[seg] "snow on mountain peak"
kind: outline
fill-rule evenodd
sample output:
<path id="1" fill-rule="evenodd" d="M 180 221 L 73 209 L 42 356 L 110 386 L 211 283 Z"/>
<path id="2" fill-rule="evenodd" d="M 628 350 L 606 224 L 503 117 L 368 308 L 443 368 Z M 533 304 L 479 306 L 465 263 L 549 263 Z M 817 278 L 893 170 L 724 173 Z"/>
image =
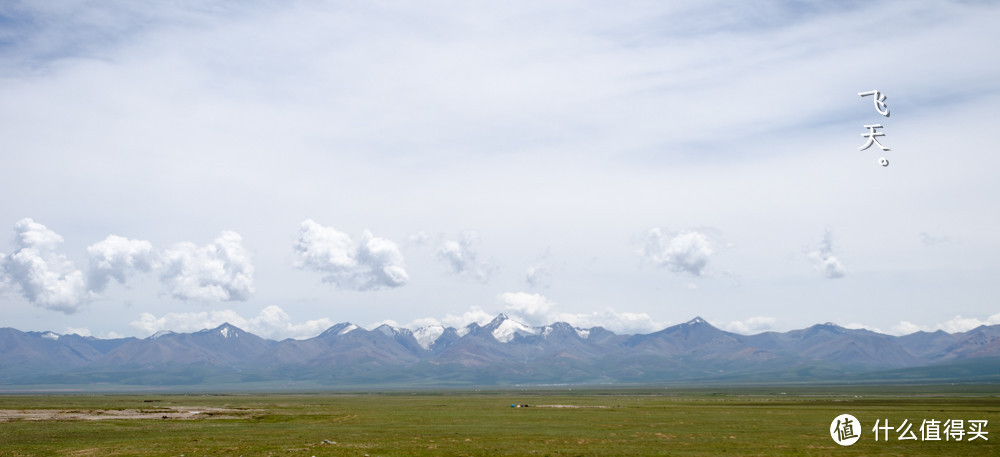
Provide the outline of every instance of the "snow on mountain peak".
<path id="1" fill-rule="evenodd" d="M 431 326 L 418 328 L 418 329 L 412 332 L 419 345 L 425 349 L 429 349 L 432 344 L 444 333 L 445 329 L 442 325 L 433 325 Z"/>
<path id="2" fill-rule="evenodd" d="M 41 337 L 47 339 L 53 340 L 57 340 L 59 339 L 59 335 L 50 331 L 42 334 Z"/>
<path id="3" fill-rule="evenodd" d="M 528 335 L 535 335 L 539 333 L 539 329 L 530 327 L 510 319 L 503 319 L 492 332 L 493 337 L 498 341 L 502 343 L 510 342 L 517 334 Z M 502 313 L 501 316 L 506 317 Z"/>
<path id="4" fill-rule="evenodd" d="M 350 332 L 359 328 L 357 325 L 353 324 L 349 324 L 349 325 L 345 327 L 337 333 L 339 334 L 337 335 L 344 335 Z"/>
<path id="5" fill-rule="evenodd" d="M 567 324 L 563 323 L 558 324 L 564 327 L 562 328 L 570 328 L 582 339 L 587 339 L 590 334 L 590 329 L 583 329 L 575 327 L 571 327 Z M 548 337 L 555 329 L 555 325 L 550 325 L 543 328 L 542 327 L 541 334 L 544 337 Z"/>

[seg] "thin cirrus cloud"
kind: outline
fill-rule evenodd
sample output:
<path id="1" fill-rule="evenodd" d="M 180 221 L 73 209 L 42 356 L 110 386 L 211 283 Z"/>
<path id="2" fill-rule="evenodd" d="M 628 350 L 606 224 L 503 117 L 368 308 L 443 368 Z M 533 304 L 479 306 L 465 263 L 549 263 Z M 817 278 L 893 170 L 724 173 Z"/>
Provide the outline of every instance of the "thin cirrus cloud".
<path id="1" fill-rule="evenodd" d="M 531 288 L 551 288 L 553 276 L 552 267 L 549 261 L 550 253 L 546 252 L 542 257 L 534 263 L 528 266 L 525 271 L 524 282 Z"/>
<path id="2" fill-rule="evenodd" d="M 294 246 L 296 256 L 295 266 L 301 269 L 315 271 L 323 274 L 323 281 L 344 289 L 365 291 L 404 286 L 410 280 L 404 264 L 404 259 L 397 244 L 393 241 L 378 237 L 366 230 L 357 242 L 348 235 L 333 228 L 321 225 L 310 219 L 301 223 L 299 234 Z"/>
<path id="3" fill-rule="evenodd" d="M 833 241 L 831 232 L 829 229 L 825 231 L 823 239 L 817 248 L 808 252 L 807 256 L 812 262 L 817 271 L 821 272 L 825 278 L 834 279 L 845 277 L 847 271 L 843 264 L 833 253 Z"/>
<path id="4" fill-rule="evenodd" d="M 104 292 L 112 279 L 122 284 L 133 274 L 157 271 L 163 284 L 175 298 L 186 300 L 215 301 L 246 301 L 253 293 L 253 264 L 239 234 L 226 230 L 212 243 L 200 247 L 190 242 L 180 243 L 162 252 L 155 250 L 150 242 L 112 235 L 87 247 L 88 265 L 86 274 L 56 249 L 64 241 L 61 236 L 44 225 L 26 217 L 15 224 L 14 252 L 6 256 L 0 256 L 0 283 L 19 291 L 24 298 L 36 306 L 69 314 L 77 313 L 86 304 Z"/>

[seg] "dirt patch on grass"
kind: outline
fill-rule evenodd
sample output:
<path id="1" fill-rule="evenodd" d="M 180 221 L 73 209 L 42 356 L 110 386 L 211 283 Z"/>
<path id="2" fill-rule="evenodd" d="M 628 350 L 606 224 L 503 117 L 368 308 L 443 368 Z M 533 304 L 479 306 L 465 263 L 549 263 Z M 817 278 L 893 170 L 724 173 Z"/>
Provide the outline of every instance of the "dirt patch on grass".
<path id="1" fill-rule="evenodd" d="M 573 405 L 557 404 L 552 405 L 530 405 L 533 407 L 556 408 L 599 408 L 603 409 L 606 408 L 610 408 L 609 406 L 595 405 Z"/>
<path id="2" fill-rule="evenodd" d="M 236 418 L 249 417 L 245 414 L 250 410 L 207 407 L 193 407 L 183 406 L 146 409 L 91 409 L 75 410 L 41 409 L 0 410 L 0 422 L 6 422 L 18 420 L 38 421 L 55 420 L 98 420 L 121 419 L 185 419 Z"/>

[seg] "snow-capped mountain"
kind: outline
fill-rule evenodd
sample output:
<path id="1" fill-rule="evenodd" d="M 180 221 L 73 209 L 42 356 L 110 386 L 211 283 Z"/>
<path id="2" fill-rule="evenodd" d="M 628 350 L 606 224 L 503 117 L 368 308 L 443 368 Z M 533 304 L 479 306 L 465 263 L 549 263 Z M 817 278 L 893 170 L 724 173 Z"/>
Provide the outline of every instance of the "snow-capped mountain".
<path id="1" fill-rule="evenodd" d="M 699 318 L 649 334 L 619 335 L 599 327 L 585 329 L 559 322 L 535 328 L 502 314 L 483 326 L 475 322 L 459 329 L 437 325 L 412 330 L 384 324 L 370 330 L 348 322 L 334 325 L 316 337 L 303 340 L 266 340 L 229 324 L 192 333 L 159 332 L 145 339 L 130 338 L 107 340 L 46 332 L 23 332 L 8 328 L 0 329 L 0 384 L 116 382 L 123 384 L 196 384 L 208 382 L 273 381 L 311 381 L 332 385 L 426 384 L 451 385 L 535 383 L 595 383 L 717 380 L 746 381 L 862 380 L 908 373 L 913 376 L 946 378 L 960 376 L 977 380 L 1000 381 L 1000 326 L 983 326 L 964 333 L 924 332 L 898 337 L 822 323 L 802 330 L 741 335 L 724 331 Z"/>

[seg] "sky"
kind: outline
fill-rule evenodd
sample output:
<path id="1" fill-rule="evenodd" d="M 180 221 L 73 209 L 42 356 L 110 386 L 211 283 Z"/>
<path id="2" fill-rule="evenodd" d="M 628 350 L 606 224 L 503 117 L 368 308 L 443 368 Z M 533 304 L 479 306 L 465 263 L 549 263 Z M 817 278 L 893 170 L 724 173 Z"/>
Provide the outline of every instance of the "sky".
<path id="1" fill-rule="evenodd" d="M 1000 321 L 1000 236 L 1000 160 L 995 152 L 1000 93 L 1000 4 L 974 1 L 825 2 L 821 1 L 423 2 L 213 1 L 13 1 L 0 5 L 0 229 L 0 327 L 106 337 L 147 336 L 159 330 L 194 331 L 227 322 L 268 338 L 308 338 L 339 322 L 410 327 L 486 322 L 501 311 L 532 326 L 564 321 L 580 327 L 601 326 L 623 334 L 651 332 L 698 317 L 737 333 L 784 331 L 827 322 L 899 335 L 921 330 L 962 331 Z M 880 144 L 859 151 L 873 124 Z M 889 116 L 881 115 L 877 97 L 858 94 L 878 90 Z"/>

